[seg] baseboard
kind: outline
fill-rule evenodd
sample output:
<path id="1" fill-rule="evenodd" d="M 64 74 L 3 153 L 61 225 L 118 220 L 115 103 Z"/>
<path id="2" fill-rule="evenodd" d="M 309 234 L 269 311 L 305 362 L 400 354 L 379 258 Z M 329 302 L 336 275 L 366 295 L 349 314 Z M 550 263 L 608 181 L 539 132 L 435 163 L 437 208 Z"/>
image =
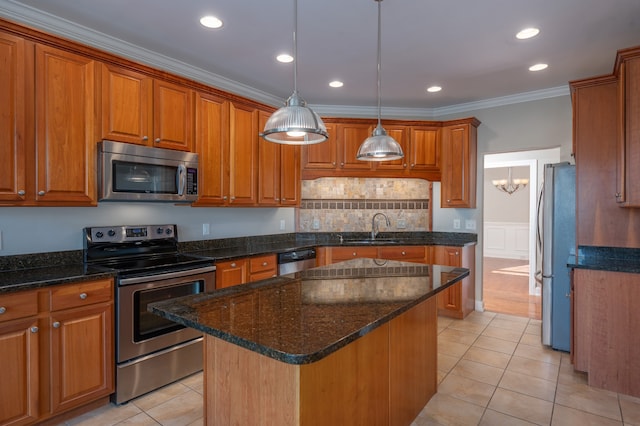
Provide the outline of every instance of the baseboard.
<path id="1" fill-rule="evenodd" d="M 475 310 L 479 312 L 484 312 L 484 302 L 481 300 L 476 300 L 475 303 Z"/>

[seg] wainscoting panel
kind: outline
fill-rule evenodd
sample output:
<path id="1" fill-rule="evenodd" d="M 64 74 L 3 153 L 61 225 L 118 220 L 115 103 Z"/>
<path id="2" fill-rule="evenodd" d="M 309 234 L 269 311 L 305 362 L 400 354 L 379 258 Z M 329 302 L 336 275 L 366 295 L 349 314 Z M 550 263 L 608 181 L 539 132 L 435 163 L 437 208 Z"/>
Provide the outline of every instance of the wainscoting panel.
<path id="1" fill-rule="evenodd" d="M 521 259 L 525 260 L 529 258 L 529 223 L 499 222 L 484 222 L 484 256 L 511 259 Z"/>

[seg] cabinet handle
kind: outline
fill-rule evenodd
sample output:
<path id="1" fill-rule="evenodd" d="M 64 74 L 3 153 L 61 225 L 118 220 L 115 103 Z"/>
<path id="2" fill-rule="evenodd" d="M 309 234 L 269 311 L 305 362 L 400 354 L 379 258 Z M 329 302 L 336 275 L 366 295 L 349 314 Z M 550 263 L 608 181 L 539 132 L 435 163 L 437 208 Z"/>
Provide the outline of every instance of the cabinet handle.
<path id="1" fill-rule="evenodd" d="M 407 167 L 407 163 L 403 163 L 403 168 L 406 168 Z"/>
<path id="2" fill-rule="evenodd" d="M 455 255 L 458 256 L 459 254 L 458 250 L 457 252 L 456 250 Z"/>
<path id="3" fill-rule="evenodd" d="M 405 256 L 407 254 L 405 253 L 407 252 L 403 251 L 401 252 L 402 256 Z"/>
<path id="4" fill-rule="evenodd" d="M 87 299 L 87 295 L 86 293 L 82 293 L 79 295 L 80 299 L 84 300 Z"/>
<path id="5" fill-rule="evenodd" d="M 155 143 L 160 143 L 161 141 L 161 139 L 160 138 L 156 138 L 155 141 Z"/>
<path id="6" fill-rule="evenodd" d="M 61 322 L 56 321 L 52 324 L 53 328 L 59 328 L 61 324 L 59 323 Z"/>
<path id="7" fill-rule="evenodd" d="M 149 139 L 148 136 L 147 137 L 146 135 L 142 137 L 143 142 L 144 141 L 147 141 Z"/>
<path id="8" fill-rule="evenodd" d="M 344 162 L 341 162 L 340 165 L 342 167 L 344 167 Z"/>
<path id="9" fill-rule="evenodd" d="M 332 162 L 332 165 L 335 166 L 336 166 L 336 162 Z"/>
<path id="10" fill-rule="evenodd" d="M 237 266 L 235 262 L 233 264 L 232 262 L 230 266 L 233 268 L 235 268 Z"/>
<path id="11" fill-rule="evenodd" d="M 268 265 L 268 261 L 267 263 L 266 261 L 262 263 L 262 266 L 267 266 Z"/>
<path id="12" fill-rule="evenodd" d="M 30 331 L 33 333 L 37 333 L 39 329 L 38 328 L 37 326 L 34 326 L 30 328 Z"/>
<path id="13" fill-rule="evenodd" d="M 276 201 L 280 201 L 280 198 L 275 197 L 277 198 L 273 199 Z"/>
<path id="14" fill-rule="evenodd" d="M 616 192 L 615 195 L 616 198 L 620 198 L 621 197 L 621 193 L 620 192 Z"/>
<path id="15" fill-rule="evenodd" d="M 20 196 L 24 196 L 26 192 L 24 191 L 26 190 L 19 190 L 17 194 Z"/>
<path id="16" fill-rule="evenodd" d="M 353 256 L 357 256 L 357 252 L 353 252 L 352 254 Z"/>
<path id="17" fill-rule="evenodd" d="M 411 166 L 411 168 L 414 168 L 415 167 L 415 163 L 412 163 Z"/>
<path id="18" fill-rule="evenodd" d="M 449 198 L 448 200 L 445 201 L 449 204 L 451 201 Z"/>
<path id="19" fill-rule="evenodd" d="M 4 314 L 6 312 L 6 308 L 4 307 L 0 307 L 0 314 Z"/>
<path id="20" fill-rule="evenodd" d="M 45 191 L 39 191 L 38 194 L 39 196 L 43 196 L 45 195 Z"/>
<path id="21" fill-rule="evenodd" d="M 235 200 L 236 198 L 237 197 L 233 196 L 231 197 L 231 201 Z"/>
<path id="22" fill-rule="evenodd" d="M 223 200 L 227 200 L 229 198 L 227 196 L 223 196 Z"/>
<path id="23" fill-rule="evenodd" d="M 286 201 L 286 198 L 282 198 L 281 201 L 284 201 L 282 202 Z"/>

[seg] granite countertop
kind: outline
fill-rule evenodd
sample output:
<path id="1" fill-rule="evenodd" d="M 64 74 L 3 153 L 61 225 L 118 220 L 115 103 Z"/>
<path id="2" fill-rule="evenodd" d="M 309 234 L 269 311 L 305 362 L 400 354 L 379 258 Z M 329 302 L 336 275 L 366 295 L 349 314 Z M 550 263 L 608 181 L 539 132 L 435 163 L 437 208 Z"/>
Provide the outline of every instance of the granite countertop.
<path id="1" fill-rule="evenodd" d="M 469 269 L 434 265 L 428 265 L 377 259 L 355 259 L 257 282 L 151 304 L 148 309 L 155 314 L 283 362 L 291 364 L 304 364 L 318 361 L 469 275 Z"/>
<path id="2" fill-rule="evenodd" d="M 368 240 L 371 233 L 297 233 L 250 237 L 243 237 L 179 243 L 179 251 L 209 258 L 214 262 L 264 254 L 279 253 L 306 248 L 325 246 L 344 246 L 373 245 Z M 82 263 L 82 250 L 60 252 L 40 253 L 0 257 L 0 294 L 58 284 L 96 279 L 115 276 L 117 271 L 86 271 Z M 477 243 L 477 234 L 467 233 L 430 232 L 401 232 L 397 233 L 380 233 L 374 244 L 381 245 L 440 245 L 463 246 Z"/>
<path id="3" fill-rule="evenodd" d="M 603 247 L 591 246 L 579 246 L 577 254 L 569 257 L 568 262 L 568 267 L 579 269 L 587 269 L 608 271 L 615 272 L 640 273 L 640 249 L 634 248 Z"/>

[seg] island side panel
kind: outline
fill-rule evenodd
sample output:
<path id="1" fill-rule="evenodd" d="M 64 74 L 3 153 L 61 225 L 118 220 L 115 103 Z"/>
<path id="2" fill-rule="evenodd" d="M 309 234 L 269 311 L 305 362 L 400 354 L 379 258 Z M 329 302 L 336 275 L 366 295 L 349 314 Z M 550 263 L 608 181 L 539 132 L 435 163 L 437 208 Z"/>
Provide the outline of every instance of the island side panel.
<path id="1" fill-rule="evenodd" d="M 300 413 L 302 425 L 387 425 L 389 417 L 389 324 L 387 323 L 317 362 L 301 366 L 301 406 Z"/>
<path id="2" fill-rule="evenodd" d="M 286 426 L 299 424 L 299 376 L 300 366 L 288 364 L 275 360 L 209 335 L 205 335 L 204 356 L 204 417 L 206 426 L 270 424 Z"/>
<path id="3" fill-rule="evenodd" d="M 408 311 L 391 321 L 390 336 L 390 426 L 409 425 L 417 416 L 431 398 L 437 391 L 437 308 L 436 297 L 431 297 L 414 308 Z"/>

